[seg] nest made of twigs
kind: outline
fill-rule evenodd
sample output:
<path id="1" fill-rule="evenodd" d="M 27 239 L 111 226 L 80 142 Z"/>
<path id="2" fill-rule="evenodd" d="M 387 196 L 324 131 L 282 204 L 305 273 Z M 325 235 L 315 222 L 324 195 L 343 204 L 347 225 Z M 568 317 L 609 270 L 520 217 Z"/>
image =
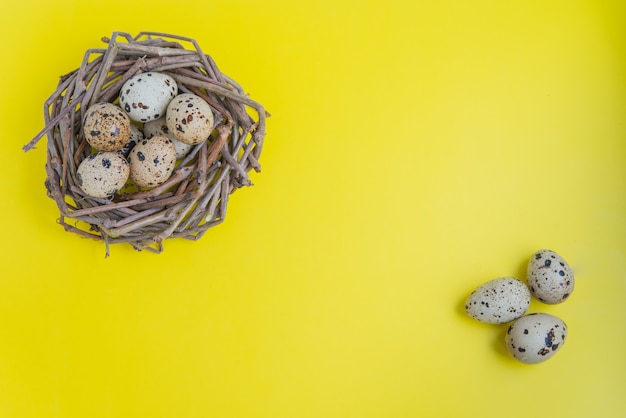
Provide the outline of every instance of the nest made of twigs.
<path id="1" fill-rule="evenodd" d="M 230 194 L 239 187 L 251 185 L 248 173 L 251 169 L 260 171 L 259 159 L 265 134 L 266 113 L 262 105 L 250 99 L 236 82 L 220 72 L 212 58 L 203 52 L 195 40 L 165 33 L 143 32 L 134 37 L 128 34 L 115 32 L 110 38 L 102 38 L 108 48 L 87 50 L 79 68 L 61 77 L 58 87 L 44 104 L 45 128 L 23 148 L 26 152 L 46 134 L 48 138 L 45 187 L 50 198 L 54 199 L 60 211 L 59 223 L 68 231 L 104 242 L 109 256 L 109 244 L 128 243 L 138 250 L 163 251 L 163 240 L 178 237 L 197 240 L 211 227 L 223 222 Z M 172 176 L 160 186 L 147 190 L 136 188 L 120 192 L 110 198 L 96 198 L 88 196 L 79 187 L 77 169 L 81 161 L 90 155 L 91 151 L 82 131 L 82 121 L 89 106 L 99 102 L 117 103 L 121 87 L 131 76 L 148 71 L 165 73 L 176 80 L 180 93 L 193 93 L 203 98 L 211 107 L 215 116 L 215 127 L 209 139 L 195 146 L 185 158 L 178 162 Z M 250 108 L 256 113 L 256 121 L 249 113 Z M 193 49 L 186 49 L 183 44 L 192 45 Z M 66 218 L 74 220 L 71 225 Z"/>

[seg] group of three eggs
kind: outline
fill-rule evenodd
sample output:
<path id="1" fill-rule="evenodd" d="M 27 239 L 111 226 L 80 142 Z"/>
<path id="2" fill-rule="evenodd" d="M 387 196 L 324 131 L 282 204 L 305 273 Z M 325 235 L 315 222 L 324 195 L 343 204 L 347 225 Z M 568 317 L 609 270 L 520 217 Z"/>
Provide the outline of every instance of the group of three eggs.
<path id="1" fill-rule="evenodd" d="M 573 271 L 565 259 L 555 252 L 547 249 L 543 249 L 534 253 L 529 259 L 526 272 L 527 284 L 514 277 L 502 277 L 487 282 L 478 287 L 470 294 L 465 303 L 465 310 L 469 316 L 481 322 L 492 324 L 503 324 L 510 323 L 505 335 L 506 349 L 515 359 L 528 364 L 541 363 L 554 356 L 563 346 L 567 337 L 568 329 L 564 321 L 558 317 L 547 313 L 527 313 L 531 300 L 531 295 L 544 304 L 553 305 L 559 304 L 567 300 L 574 290 L 574 276 Z"/>
<path id="2" fill-rule="evenodd" d="M 96 103 L 87 109 L 83 122 L 83 131 L 85 139 L 94 151 L 77 168 L 77 184 L 86 195 L 99 198 L 106 198 L 114 195 L 130 180 L 139 187 L 153 188 L 164 183 L 173 173 L 177 160 L 183 158 L 196 145 L 208 139 L 214 127 L 214 115 L 208 103 L 200 96 L 190 93 L 179 93 L 176 81 L 168 74 L 157 72 L 144 72 L 129 78 L 120 90 L 119 105 L 107 102 Z"/>

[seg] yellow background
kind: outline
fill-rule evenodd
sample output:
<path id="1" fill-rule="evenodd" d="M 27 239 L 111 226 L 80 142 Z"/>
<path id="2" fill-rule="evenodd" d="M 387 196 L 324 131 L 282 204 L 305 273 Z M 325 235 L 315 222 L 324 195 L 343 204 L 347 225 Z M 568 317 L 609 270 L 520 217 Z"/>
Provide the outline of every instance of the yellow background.
<path id="1" fill-rule="evenodd" d="M 277 1 L 1 1 L 1 143 L 0 417 L 179 417 L 303 418 L 314 417 L 429 417 L 626 416 L 626 3 L 620 0 L 556 1 Z M 113 246 L 111 258 L 104 259 L 104 245 L 64 232 L 56 223 L 59 212 L 44 192 L 45 139 L 27 155 L 20 150 L 43 126 L 43 103 L 56 87 L 58 77 L 78 67 L 85 49 L 102 46 L 100 38 L 118 30 L 135 34 L 145 29 L 194 37 L 225 71 L 271 112 L 260 174 L 252 174 L 254 185 L 233 194 L 225 223 L 210 230 L 199 242 L 167 240 L 163 255 L 135 251 L 129 246 Z M 567 322 L 571 334 L 561 353 L 546 363 L 527 367 L 509 358 L 503 347 L 504 326 L 482 325 L 464 316 L 462 304 L 473 287 L 505 274 L 523 277 L 528 257 L 539 248 L 552 248 L 573 266 L 577 280 L 574 295 L 560 306 L 531 305 L 531 311 L 556 314 Z"/>

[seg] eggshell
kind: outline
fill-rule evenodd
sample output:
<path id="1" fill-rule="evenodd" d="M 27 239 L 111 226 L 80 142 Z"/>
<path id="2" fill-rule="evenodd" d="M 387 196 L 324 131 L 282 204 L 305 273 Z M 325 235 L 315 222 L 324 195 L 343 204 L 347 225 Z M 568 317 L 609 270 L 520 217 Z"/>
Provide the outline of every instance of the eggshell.
<path id="1" fill-rule="evenodd" d="M 190 93 L 184 93 L 179 95 L 171 101 L 167 108 L 166 117 L 166 123 L 170 132 L 174 137 L 185 144 L 195 145 L 207 140 L 213 130 L 214 116 L 210 107 L 207 102 L 200 97 Z"/>
<path id="2" fill-rule="evenodd" d="M 156 120 L 151 121 L 144 124 L 144 133 L 146 138 L 150 138 L 157 135 L 165 136 L 172 140 L 176 150 L 176 158 L 180 159 L 186 156 L 190 151 L 193 147 L 193 145 L 187 144 L 182 142 L 175 138 L 175 136 L 171 134 L 167 126 L 166 119 L 167 118 L 163 117 Z"/>
<path id="3" fill-rule="evenodd" d="M 77 170 L 77 174 L 78 186 L 89 196 L 103 198 L 111 196 L 124 186 L 129 176 L 130 168 L 126 160 L 116 152 L 100 152 L 96 154 L 92 154 L 81 162 Z"/>
<path id="4" fill-rule="evenodd" d="M 121 149 L 117 151 L 121 155 L 127 158 L 129 154 L 131 149 L 140 141 L 144 138 L 144 134 L 141 129 L 137 126 L 131 123 L 131 131 L 129 140 L 126 143 Z"/>
<path id="5" fill-rule="evenodd" d="M 83 122 L 83 132 L 88 143 L 94 148 L 99 151 L 113 151 L 121 149 L 129 140 L 131 130 L 129 118 L 119 107 L 111 103 L 105 102 L 93 104 L 87 110 Z"/>
<path id="6" fill-rule="evenodd" d="M 522 317 L 514 321 L 509 327 L 506 334 L 505 341 L 507 351 L 516 359 L 527 364 L 536 364 L 547 360 L 554 356 L 563 346 L 567 337 L 568 332 L 567 327 L 563 320 L 553 315 L 542 313 L 534 313 Z"/>
<path id="7" fill-rule="evenodd" d="M 540 301 L 547 304 L 556 304 L 564 302 L 572 293 L 574 289 L 574 275 L 568 263 L 559 255 L 552 250 L 543 249 L 533 254 L 529 261 L 527 271 L 527 280 L 532 294 Z"/>
<path id="8" fill-rule="evenodd" d="M 467 314 L 471 317 L 481 322 L 492 324 L 501 324 L 509 322 L 524 315 L 530 304 L 530 293 L 526 285 L 519 279 L 512 277 L 502 277 L 487 282 L 477 288 L 470 294 L 465 303 L 465 309 Z"/>
<path id="9" fill-rule="evenodd" d="M 120 107 L 125 110 L 131 119 L 138 122 L 145 122 L 157 119 L 165 115 L 166 109 L 169 103 L 178 93 L 178 89 L 176 81 L 170 76 L 166 74 L 158 72 L 144 72 L 136 75 L 127 80 L 122 87 L 120 91 Z"/>
<path id="10" fill-rule="evenodd" d="M 171 140 L 163 136 L 156 136 L 149 139 L 145 139 L 141 141 L 131 150 L 128 158 L 130 166 L 130 176 L 134 183 L 141 187 L 150 188 L 158 186 L 167 180 L 174 170 L 176 159 L 176 150 Z"/>

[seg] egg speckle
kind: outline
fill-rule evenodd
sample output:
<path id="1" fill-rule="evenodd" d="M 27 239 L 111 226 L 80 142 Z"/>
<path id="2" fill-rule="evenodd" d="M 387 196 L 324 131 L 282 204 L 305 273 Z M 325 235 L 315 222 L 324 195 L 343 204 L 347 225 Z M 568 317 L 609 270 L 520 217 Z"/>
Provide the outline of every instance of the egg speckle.
<path id="1" fill-rule="evenodd" d="M 89 196 L 103 198 L 111 196 L 124 186 L 129 176 L 130 168 L 126 160 L 116 152 L 100 152 L 91 155 L 82 161 L 77 170 L 77 174 L 78 186 Z"/>
<path id="2" fill-rule="evenodd" d="M 120 149 L 126 144 L 130 137 L 131 130 L 129 118 L 119 107 L 111 103 L 103 102 L 94 104 L 88 108 L 83 121 L 83 130 L 85 138 L 92 147 L 99 151 L 115 151 Z"/>
<path id="3" fill-rule="evenodd" d="M 528 263 L 527 272 L 527 280 L 532 294 L 540 301 L 547 304 L 556 304 L 564 302 L 572 293 L 574 289 L 574 275 L 568 263 L 559 255 L 551 250 L 544 249 L 533 254 Z"/>
<path id="4" fill-rule="evenodd" d="M 144 133 L 146 138 L 150 138 L 157 135 L 165 136 L 172 140 L 176 150 L 176 158 L 180 159 L 186 156 L 190 151 L 193 147 L 193 145 L 187 144 L 182 142 L 175 138 L 175 136 L 171 134 L 167 125 L 165 117 L 152 121 L 148 122 L 144 124 Z"/>
<path id="5" fill-rule="evenodd" d="M 134 183 L 141 187 L 150 188 L 158 186 L 167 180 L 171 175 L 174 169 L 176 161 L 176 150 L 171 140 L 164 136 L 155 136 L 149 139 L 145 139 L 141 141 L 131 150 L 128 158 L 130 166 L 130 176 Z"/>
<path id="6" fill-rule="evenodd" d="M 513 357 L 521 362 L 528 364 L 536 364 L 547 360 L 555 355 L 563 346 L 567 337 L 568 332 L 567 327 L 563 320 L 553 315 L 542 313 L 537 313 L 524 316 L 514 321 L 508 328 L 505 338 L 505 342 L 507 350 Z"/>
<path id="7" fill-rule="evenodd" d="M 138 122 L 146 122 L 157 119 L 164 116 L 169 102 L 175 97 L 178 92 L 178 87 L 176 81 L 170 76 L 166 74 L 158 72 L 147 72 L 138 74 L 132 77 L 125 82 L 120 91 L 120 107 L 125 110 L 131 119 Z"/>
<path id="8" fill-rule="evenodd" d="M 171 101 L 167 108 L 166 115 L 166 123 L 170 132 L 175 138 L 184 143 L 192 145 L 196 145 L 208 139 L 213 129 L 214 117 L 211 109 L 208 103 L 199 96 L 189 93 L 184 93 L 179 95 Z"/>
<path id="9" fill-rule="evenodd" d="M 470 294 L 465 303 L 465 309 L 467 314 L 471 317 L 481 322 L 492 324 L 501 324 L 509 322 L 524 315 L 530 304 L 530 293 L 526 285 L 518 279 L 513 277 L 505 277 L 495 279 L 485 283 L 477 288 Z"/>

